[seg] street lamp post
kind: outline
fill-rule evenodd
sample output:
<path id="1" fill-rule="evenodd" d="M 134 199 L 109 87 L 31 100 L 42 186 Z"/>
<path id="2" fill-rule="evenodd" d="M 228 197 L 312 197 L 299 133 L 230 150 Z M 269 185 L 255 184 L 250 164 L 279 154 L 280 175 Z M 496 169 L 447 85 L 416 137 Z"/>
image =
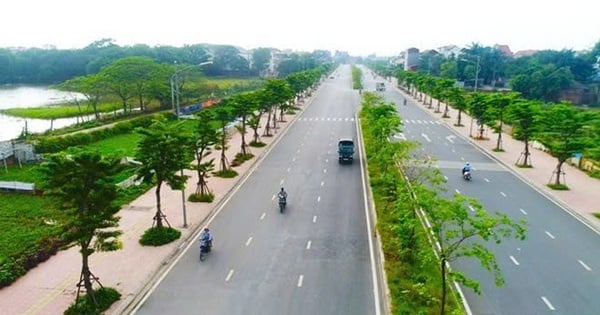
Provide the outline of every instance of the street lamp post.
<path id="1" fill-rule="evenodd" d="M 481 58 L 478 54 L 477 56 L 476 71 L 475 75 L 474 92 L 477 92 L 478 82 L 479 75 L 480 69 L 480 60 Z"/>
<path id="2" fill-rule="evenodd" d="M 188 69 L 195 67 L 200 67 L 208 64 L 212 64 L 212 61 L 207 61 L 196 65 L 192 65 L 176 71 L 171 75 L 170 79 L 171 97 L 172 105 L 172 109 L 175 110 L 175 114 L 178 120 L 180 117 L 180 108 L 179 104 L 180 100 L 179 96 L 180 96 L 178 77 L 178 74 Z M 182 200 L 183 222 L 183 227 L 187 229 L 187 216 L 186 211 L 185 192 L 185 188 L 186 184 L 185 182 L 181 190 L 182 194 Z M 183 178 L 184 174 L 183 168 L 180 170 L 180 174 Z"/>
<path id="3" fill-rule="evenodd" d="M 477 92 L 479 75 L 480 70 L 480 64 L 481 56 L 477 55 L 474 56 L 477 58 L 476 64 L 475 79 L 474 88 L 474 92 Z M 472 137 L 472 134 L 473 118 L 471 118 L 470 129 L 469 136 Z M 467 59 L 459 59 L 461 60 L 469 62 L 473 62 L 471 60 Z"/>
<path id="4" fill-rule="evenodd" d="M 173 73 L 170 79 L 171 95 L 172 107 L 178 120 L 180 117 L 180 95 L 178 77 L 179 73 L 195 67 L 200 67 L 204 65 L 212 64 L 212 61 L 208 61 L 195 65 L 191 65 L 176 71 Z"/>

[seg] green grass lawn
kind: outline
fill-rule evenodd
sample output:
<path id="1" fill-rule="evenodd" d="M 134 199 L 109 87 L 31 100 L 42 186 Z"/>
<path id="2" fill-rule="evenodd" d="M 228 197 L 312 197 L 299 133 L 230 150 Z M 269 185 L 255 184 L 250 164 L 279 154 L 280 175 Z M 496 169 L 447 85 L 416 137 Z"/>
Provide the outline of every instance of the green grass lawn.
<path id="1" fill-rule="evenodd" d="M 8 257 L 15 257 L 35 252 L 45 244 L 45 240 L 54 239 L 59 239 L 63 232 L 62 228 L 69 218 L 68 212 L 63 210 L 57 210 L 50 197 L 42 195 L 0 192 L 0 268 Z M 83 146 L 85 148 L 98 151 L 103 155 L 112 155 L 119 158 L 127 156 L 134 157 L 137 146 L 142 136 L 136 132 L 132 132 L 115 136 Z M 38 164 L 26 164 L 21 167 L 17 165 L 9 165 L 5 171 L 4 165 L 0 164 L 0 181 L 17 181 L 35 183 L 39 193 L 44 185 L 44 180 Z M 144 184 L 140 186 L 134 186 L 120 191 L 117 203 L 122 204 L 127 204 L 138 197 L 152 187 L 152 184 Z M 170 123 L 181 123 L 180 131 L 194 132 L 198 121 L 191 120 L 183 120 L 178 122 L 174 120 Z M 117 183 L 135 174 L 135 167 L 128 167 L 120 172 L 116 177 Z M 4 278 L 2 272 L 13 272 L 8 268 L 0 269 L 0 281 Z M 17 278 L 24 273 L 14 274 L 12 279 Z"/>
<path id="2" fill-rule="evenodd" d="M 21 253 L 27 249 L 37 248 L 41 240 L 48 237 L 61 235 L 61 225 L 68 221 L 68 217 L 66 212 L 57 210 L 52 206 L 50 198 L 26 194 L 16 194 L 0 193 L 0 262 L 9 256 Z"/>
<path id="3" fill-rule="evenodd" d="M 0 164 L 0 181 L 17 181 L 31 183 L 35 183 L 37 187 L 43 183 L 42 174 L 39 170 L 38 165 L 32 164 L 23 164 L 21 169 L 18 165 L 9 165 L 7 169 L 4 168 L 4 165 Z"/>
<path id="4" fill-rule="evenodd" d="M 52 119 L 70 117 L 74 117 L 82 115 L 88 115 L 93 114 L 93 107 L 84 104 L 80 106 L 80 108 L 75 105 L 58 105 L 38 107 L 22 108 L 12 108 L 0 111 L 8 115 L 20 117 L 36 118 L 41 119 Z M 113 110 L 123 108 L 119 103 L 104 103 L 98 105 L 98 112 L 112 112 Z"/>
<path id="5" fill-rule="evenodd" d="M 138 143 L 141 139 L 141 135 L 137 133 L 130 133 L 126 134 L 123 134 L 108 138 L 101 141 L 95 142 L 82 147 L 81 148 L 97 151 L 103 155 L 113 155 L 119 157 L 123 157 L 127 156 L 132 157 L 135 155 L 135 151 Z"/>

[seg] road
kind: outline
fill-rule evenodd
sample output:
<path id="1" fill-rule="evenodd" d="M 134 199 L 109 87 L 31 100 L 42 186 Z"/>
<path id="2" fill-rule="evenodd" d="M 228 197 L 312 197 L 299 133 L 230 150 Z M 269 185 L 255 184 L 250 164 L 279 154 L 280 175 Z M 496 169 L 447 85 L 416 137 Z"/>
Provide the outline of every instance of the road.
<path id="1" fill-rule="evenodd" d="M 345 66 L 336 71 L 335 77 L 324 82 L 311 103 L 287 129 L 256 169 L 232 196 L 210 225 L 215 236 L 214 249 L 203 263 L 199 261 L 197 244 L 193 244 L 147 298 L 135 314 L 358 314 L 376 314 L 374 291 L 373 266 L 370 253 L 360 162 L 358 158 L 353 165 L 339 165 L 337 161 L 337 141 L 339 137 L 357 137 L 355 116 L 360 100 L 357 92 L 351 89 L 350 66 Z M 288 193 L 288 205 L 283 215 L 278 212 L 276 194 L 283 185 Z"/>
<path id="2" fill-rule="evenodd" d="M 464 271 L 471 277 L 480 282 L 483 295 L 477 295 L 467 288 L 462 288 L 473 314 L 591 314 L 600 314 L 600 277 L 600 256 L 599 235 L 520 179 L 485 153 L 477 149 L 462 137 L 429 113 L 429 109 L 408 99 L 407 106 L 402 105 L 405 97 L 388 82 L 386 91 L 381 94 L 388 100 L 395 103 L 403 120 L 402 133 L 393 137 L 399 141 L 404 139 L 420 141 L 422 147 L 421 154 L 435 158 L 441 171 L 447 179 L 448 193 L 459 193 L 475 197 L 480 200 L 488 211 L 498 210 L 515 220 L 527 219 L 527 239 L 523 241 L 510 240 L 498 245 L 490 244 L 503 271 L 506 282 L 501 288 L 495 286 L 492 275 L 479 266 L 477 261 L 464 259 L 454 263 L 453 267 Z M 469 182 L 463 180 L 459 172 L 467 160 L 474 166 L 473 180 Z M 375 82 L 368 74 L 365 78 L 365 89 L 374 90 Z M 463 121 L 468 129 L 470 121 Z"/>

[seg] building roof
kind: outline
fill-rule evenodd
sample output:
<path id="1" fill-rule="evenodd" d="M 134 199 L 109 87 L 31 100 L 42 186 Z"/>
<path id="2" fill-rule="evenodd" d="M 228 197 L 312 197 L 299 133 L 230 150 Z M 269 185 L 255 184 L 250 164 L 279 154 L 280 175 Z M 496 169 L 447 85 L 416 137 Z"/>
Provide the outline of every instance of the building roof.
<path id="1" fill-rule="evenodd" d="M 515 58 L 527 56 L 531 56 L 539 51 L 535 50 L 521 50 L 514 53 L 514 56 Z"/>
<path id="2" fill-rule="evenodd" d="M 496 43 L 495 48 L 501 51 L 504 55 L 508 57 L 512 57 L 513 55 L 513 54 L 508 45 L 501 45 L 497 44 Z"/>

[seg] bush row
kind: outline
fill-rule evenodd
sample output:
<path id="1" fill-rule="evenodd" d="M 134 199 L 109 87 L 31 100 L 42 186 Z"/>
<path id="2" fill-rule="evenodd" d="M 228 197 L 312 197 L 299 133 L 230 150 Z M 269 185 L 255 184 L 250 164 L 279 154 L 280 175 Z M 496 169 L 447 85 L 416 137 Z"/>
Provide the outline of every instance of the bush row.
<path id="1" fill-rule="evenodd" d="M 42 240 L 38 246 L 26 249 L 24 252 L 13 255 L 0 262 L 0 289 L 9 285 L 24 274 L 29 270 L 35 267 L 39 264 L 47 260 L 56 253 L 59 249 L 67 244 L 67 241 L 55 237 Z"/>
<path id="2" fill-rule="evenodd" d="M 41 137 L 35 140 L 36 153 L 55 153 L 65 150 L 70 147 L 92 143 L 111 137 L 118 135 L 132 132 L 139 127 L 147 127 L 151 124 L 153 119 L 159 114 L 154 115 L 148 115 L 117 123 L 113 127 L 101 128 L 88 132 L 80 132 L 73 134 L 62 136 L 57 136 Z"/>

